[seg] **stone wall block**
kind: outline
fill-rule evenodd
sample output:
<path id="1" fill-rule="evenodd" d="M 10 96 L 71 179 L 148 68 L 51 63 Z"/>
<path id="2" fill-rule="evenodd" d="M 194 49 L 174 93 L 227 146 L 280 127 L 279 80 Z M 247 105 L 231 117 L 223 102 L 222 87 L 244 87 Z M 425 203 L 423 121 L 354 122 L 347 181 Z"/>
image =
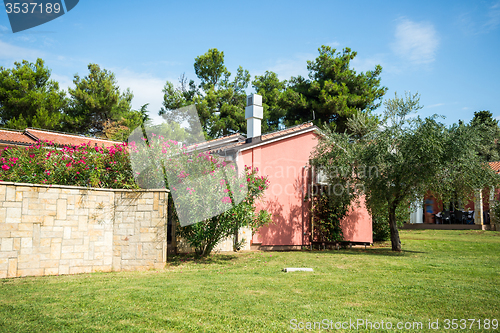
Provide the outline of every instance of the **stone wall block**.
<path id="1" fill-rule="evenodd" d="M 56 218 L 59 220 L 65 220 L 66 218 L 67 199 L 58 199 L 57 202 L 57 213 Z"/>
<path id="2" fill-rule="evenodd" d="M 41 223 L 44 221 L 44 217 L 43 215 L 39 215 L 39 213 L 36 215 L 27 215 L 23 214 L 21 220 L 22 223 Z"/>
<path id="3" fill-rule="evenodd" d="M 21 249 L 21 238 L 17 237 L 19 238 L 13 238 L 13 250 L 16 251 L 20 251 Z M 11 236 L 12 238 L 12 235 Z"/>
<path id="4" fill-rule="evenodd" d="M 44 275 L 58 275 L 59 273 L 59 267 L 54 267 L 56 268 L 45 268 L 44 273 Z"/>
<path id="5" fill-rule="evenodd" d="M 21 223 L 22 209 L 20 206 L 18 207 L 8 207 L 6 210 L 6 215 L 5 222 L 8 223 Z"/>
<path id="6" fill-rule="evenodd" d="M 43 275 L 44 271 L 44 269 L 42 268 L 34 268 L 32 269 L 19 269 L 17 272 L 17 276 L 21 277 L 30 276 L 39 276 Z"/>
<path id="7" fill-rule="evenodd" d="M 26 197 L 24 197 L 22 201 L 22 214 L 24 215 L 28 215 L 29 213 L 29 205 L 30 199 Z"/>
<path id="8" fill-rule="evenodd" d="M 0 223 L 0 231 L 15 231 L 19 230 L 19 225 L 21 225 L 16 223 L 14 224 L 4 223 Z"/>
<path id="9" fill-rule="evenodd" d="M 15 198 L 16 192 L 16 187 L 14 186 L 7 186 L 6 189 L 5 202 L 11 202 L 15 201 L 16 197 Z"/>
<path id="10" fill-rule="evenodd" d="M 5 252 L 9 251 L 13 251 L 13 245 L 14 239 L 12 238 L 3 238 L 0 247 L 0 251 Z"/>
<path id="11" fill-rule="evenodd" d="M 2 206 L 0 206 L 0 226 L 1 228 L 1 224 L 5 223 L 6 221 L 6 208 L 5 208 Z"/>
<path id="12" fill-rule="evenodd" d="M 2 206 L 6 208 L 22 208 L 22 202 L 8 201 L 4 201 L 6 202 L 3 202 Z"/>
<path id="13" fill-rule="evenodd" d="M 6 201 L 5 196 L 6 198 L 6 191 L 8 186 L 6 185 L 0 185 L 0 202 L 2 202 L 2 203 Z"/>
<path id="14" fill-rule="evenodd" d="M 52 243 L 51 246 L 50 258 L 53 259 L 60 259 L 61 257 L 61 247 L 62 249 L 61 243 Z"/>

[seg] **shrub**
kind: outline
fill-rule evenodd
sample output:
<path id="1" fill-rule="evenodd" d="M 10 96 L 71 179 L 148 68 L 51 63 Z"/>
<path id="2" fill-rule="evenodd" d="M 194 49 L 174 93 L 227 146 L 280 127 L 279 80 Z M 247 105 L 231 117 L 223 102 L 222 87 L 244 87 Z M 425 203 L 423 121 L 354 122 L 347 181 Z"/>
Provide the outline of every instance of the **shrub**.
<path id="1" fill-rule="evenodd" d="M 500 201 L 496 200 L 495 200 L 491 203 L 490 212 L 490 218 L 492 223 L 500 223 Z"/>
<path id="2" fill-rule="evenodd" d="M 23 148 L 4 148 L 0 156 L 0 181 L 5 181 L 27 183 L 71 185 L 89 187 L 116 188 L 137 188 L 133 178 L 128 156 L 127 145 L 124 143 L 107 148 L 83 144 L 79 146 L 61 146 L 48 142 L 40 142 L 31 146 Z"/>
<path id="3" fill-rule="evenodd" d="M 178 235 L 186 240 L 195 250 L 198 256 L 205 256 L 211 253 L 215 246 L 224 239 L 237 233 L 240 228 L 245 227 L 249 227 L 255 230 L 262 226 L 271 222 L 271 216 L 267 211 L 262 210 L 257 214 L 255 210 L 255 201 L 262 197 L 269 184 L 266 177 L 258 177 L 257 170 L 246 167 L 243 181 L 247 183 L 248 189 L 244 198 L 240 203 L 234 205 L 228 210 L 220 214 L 204 220 L 198 223 L 189 225 L 182 227 L 178 224 Z M 232 191 L 228 185 L 221 182 L 221 187 L 229 192 L 230 195 L 220 199 L 221 203 L 233 203 L 233 198 Z M 194 205 L 200 199 L 193 193 L 190 195 L 185 196 L 185 200 L 192 201 Z M 235 244 L 236 250 L 239 245 Z M 210 204 L 217 204 L 215 201 Z"/>
<path id="4" fill-rule="evenodd" d="M 243 175 L 238 175 L 235 165 L 230 165 L 209 152 L 192 151 L 196 147 L 179 147 L 177 142 L 151 133 L 147 139 L 138 137 L 136 141 L 130 142 L 131 154 L 131 161 L 133 172 L 140 186 L 148 188 L 168 187 L 172 195 L 178 222 L 177 235 L 183 238 L 196 252 L 200 256 L 207 256 L 219 242 L 228 237 L 237 233 L 241 227 L 248 227 L 257 228 L 270 221 L 269 213 L 262 211 L 258 214 L 255 213 L 255 201 L 262 197 L 263 193 L 268 186 L 268 181 L 266 177 L 257 175 L 258 170 L 245 167 Z"/>
<path id="5" fill-rule="evenodd" d="M 372 219 L 373 241 L 386 241 L 390 239 L 390 231 L 389 222 L 386 211 L 387 211 L 387 204 L 376 210 L 371 208 Z M 396 212 L 396 218 L 397 226 L 400 227 L 406 222 L 408 222 L 410 214 L 410 208 L 403 204 L 402 204 L 397 207 Z"/>
<path id="6" fill-rule="evenodd" d="M 348 211 L 351 200 L 350 196 L 339 196 L 332 194 L 320 193 L 313 196 L 313 212 L 315 220 L 314 225 L 314 241 L 327 242 L 335 242 L 344 240 L 342 229 L 339 222 L 345 217 Z"/>

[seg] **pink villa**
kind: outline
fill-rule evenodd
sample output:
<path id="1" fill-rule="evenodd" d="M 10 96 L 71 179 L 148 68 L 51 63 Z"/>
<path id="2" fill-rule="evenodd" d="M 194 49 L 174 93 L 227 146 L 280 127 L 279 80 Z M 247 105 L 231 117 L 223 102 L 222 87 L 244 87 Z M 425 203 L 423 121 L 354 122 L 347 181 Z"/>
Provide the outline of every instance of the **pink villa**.
<path id="1" fill-rule="evenodd" d="M 309 164 L 311 154 L 319 139 L 319 129 L 311 123 L 307 123 L 268 134 L 261 134 L 261 121 L 263 117 L 262 104 L 262 97 L 254 94 L 247 97 L 247 106 L 245 112 L 248 132 L 246 138 L 239 134 L 235 134 L 207 142 L 197 148 L 204 150 L 209 150 L 225 157 L 226 161 L 235 162 L 240 170 L 246 165 L 258 168 L 259 175 L 269 177 L 270 186 L 266 191 L 264 201 L 257 209 L 265 209 L 272 214 L 274 223 L 261 228 L 254 234 L 249 237 L 249 230 L 242 236 L 250 240 L 244 249 L 257 248 L 265 250 L 279 250 L 300 249 L 311 244 L 312 233 L 314 233 L 314 221 L 311 214 L 311 202 L 306 195 L 315 183 L 316 178 Z M 353 203 L 348 216 L 341 223 L 345 241 L 350 243 L 369 244 L 373 243 L 372 234 L 372 219 L 365 206 L 364 198 L 358 203 Z M 229 250 L 229 243 L 219 250 Z"/>

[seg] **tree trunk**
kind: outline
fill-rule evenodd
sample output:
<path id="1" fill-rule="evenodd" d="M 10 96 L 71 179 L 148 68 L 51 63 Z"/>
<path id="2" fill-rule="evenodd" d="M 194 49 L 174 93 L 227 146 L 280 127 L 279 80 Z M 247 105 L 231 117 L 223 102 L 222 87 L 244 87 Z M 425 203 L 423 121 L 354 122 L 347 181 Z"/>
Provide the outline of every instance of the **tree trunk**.
<path id="1" fill-rule="evenodd" d="M 397 204 L 393 203 L 388 205 L 389 221 L 389 222 L 391 237 L 392 250 L 395 251 L 400 252 L 401 250 L 401 245 L 398 228 L 397 229 L 396 214 L 396 210 Z"/>

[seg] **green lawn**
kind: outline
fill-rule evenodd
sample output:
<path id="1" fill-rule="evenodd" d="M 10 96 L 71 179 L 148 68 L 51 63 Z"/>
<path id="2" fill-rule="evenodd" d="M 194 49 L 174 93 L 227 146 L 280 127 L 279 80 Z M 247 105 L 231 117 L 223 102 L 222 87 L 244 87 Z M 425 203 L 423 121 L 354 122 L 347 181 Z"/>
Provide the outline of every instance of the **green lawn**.
<path id="1" fill-rule="evenodd" d="M 290 332 L 295 323 L 328 320 L 328 325 L 358 319 L 387 324 L 422 322 L 424 329 L 397 330 L 398 332 L 449 331 L 464 331 L 444 329 L 444 319 L 481 319 L 481 330 L 478 322 L 468 321 L 466 331 L 499 331 L 483 328 L 484 319 L 500 319 L 500 233 L 485 231 L 453 231 L 416 230 L 401 232 L 404 253 L 392 253 L 388 244 L 379 244 L 374 247 L 334 251 L 276 252 L 241 253 L 233 255 L 217 255 L 205 260 L 174 259 L 165 270 L 141 272 L 103 273 L 63 276 L 8 279 L 0 280 L 0 332 L 43 332 L 56 331 L 73 332 L 96 331 L 159 332 Z M 315 272 L 282 273 L 283 267 L 313 267 Z M 439 320 L 439 330 L 428 330 L 429 321 Z M 332 328 L 336 333 L 355 330 Z M 360 325 L 359 332 L 371 331 Z"/>

